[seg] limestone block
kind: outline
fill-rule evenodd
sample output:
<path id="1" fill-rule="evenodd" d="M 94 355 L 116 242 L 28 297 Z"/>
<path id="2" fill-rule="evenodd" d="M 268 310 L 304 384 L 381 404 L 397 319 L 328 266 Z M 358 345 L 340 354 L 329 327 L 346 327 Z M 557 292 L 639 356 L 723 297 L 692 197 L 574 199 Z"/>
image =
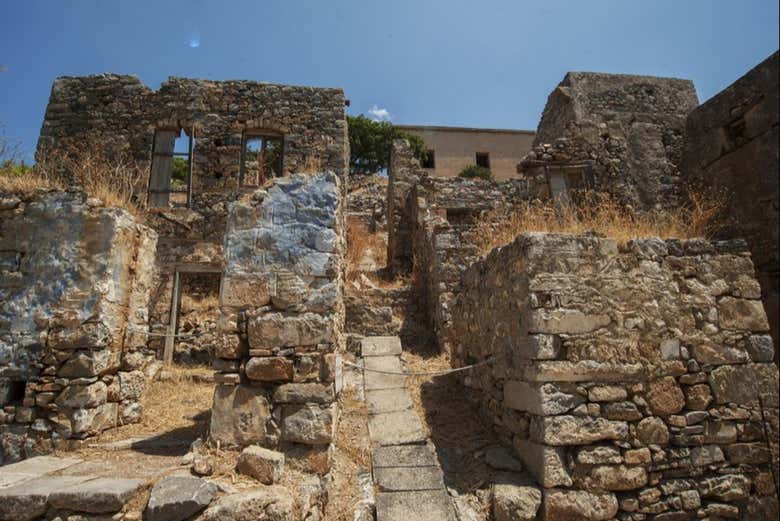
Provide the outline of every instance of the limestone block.
<path id="1" fill-rule="evenodd" d="M 706 446 L 692 447 L 690 455 L 693 465 L 702 467 L 725 461 L 724 455 L 721 449 L 718 445 L 704 445 Z"/>
<path id="2" fill-rule="evenodd" d="M 266 423 L 271 417 L 270 408 L 264 389 L 243 385 L 220 385 L 215 386 L 215 391 L 211 414 L 211 421 L 209 433 L 209 440 L 213 443 L 219 442 L 222 447 L 242 447 L 253 444 L 265 444 L 267 433 Z"/>
<path id="3" fill-rule="evenodd" d="M 618 386 L 598 385 L 588 388 L 588 399 L 593 402 L 612 402 L 625 400 L 628 396 L 626 389 Z"/>
<path id="4" fill-rule="evenodd" d="M 105 430 L 116 426 L 118 417 L 118 403 L 105 403 L 97 407 L 76 409 L 70 413 L 72 433 L 80 435 L 95 435 Z"/>
<path id="5" fill-rule="evenodd" d="M 295 521 L 293 510 L 294 502 L 290 492 L 284 487 L 276 485 L 259 488 L 250 489 L 220 497 L 205 510 L 202 515 L 202 521 L 248 521 L 252 520 L 285 521 Z"/>
<path id="6" fill-rule="evenodd" d="M 252 357 L 247 362 L 245 366 L 245 371 L 246 377 L 252 380 L 269 382 L 272 381 L 289 381 L 293 379 L 294 369 L 292 360 L 284 357 Z"/>
<path id="7" fill-rule="evenodd" d="M 649 382 L 646 398 L 648 403 L 655 414 L 663 416 L 679 412 L 685 406 L 685 398 L 681 389 L 673 377 L 665 377 Z"/>
<path id="8" fill-rule="evenodd" d="M 560 339 L 557 335 L 535 334 L 530 334 L 521 339 L 514 352 L 518 357 L 522 358 L 542 360 L 555 359 L 559 357 L 561 350 L 561 343 Z"/>
<path id="9" fill-rule="evenodd" d="M 751 481 L 748 477 L 740 474 L 726 474 L 726 475 L 704 478 L 700 479 L 697 484 L 697 488 L 700 494 L 704 498 L 715 498 L 722 501 L 736 501 L 744 499 L 749 496 Z"/>
<path id="10" fill-rule="evenodd" d="M 612 321 L 608 315 L 600 314 L 593 315 L 584 313 L 578 310 L 564 309 L 556 309 L 550 310 L 543 308 L 531 310 L 528 322 L 528 330 L 533 333 L 537 333 L 558 334 L 562 333 L 573 334 L 580 334 L 587 333 L 608 325 Z"/>
<path id="11" fill-rule="evenodd" d="M 609 445 L 595 445 L 581 448 L 577 450 L 575 457 L 575 461 L 580 464 L 589 465 L 618 464 L 623 463 L 623 457 L 620 450 L 617 447 Z"/>
<path id="12" fill-rule="evenodd" d="M 248 349 L 246 343 L 242 341 L 239 335 L 226 333 L 225 334 L 217 335 L 215 343 L 215 357 L 236 360 L 246 356 Z"/>
<path id="13" fill-rule="evenodd" d="M 285 441 L 300 443 L 308 445 L 314 445 L 329 444 L 333 438 L 333 431 L 335 423 L 333 415 L 333 407 L 322 407 L 310 404 L 283 405 L 281 428 L 281 439 Z"/>
<path id="14" fill-rule="evenodd" d="M 736 465 L 739 464 L 758 465 L 772 461 L 772 454 L 770 448 L 763 442 L 754 442 L 752 443 L 734 443 L 725 447 L 726 454 L 729 462 Z"/>
<path id="15" fill-rule="evenodd" d="M 255 308 L 264 306 L 270 303 L 273 273 L 254 273 L 250 276 L 225 276 L 222 278 L 220 294 L 220 305 L 223 306 L 239 308 Z"/>
<path id="16" fill-rule="evenodd" d="M 628 436 L 628 426 L 626 422 L 608 420 L 596 417 L 563 415 L 565 416 L 535 417 L 531 420 L 530 429 L 530 436 L 533 441 L 550 445 L 583 445 L 605 440 L 625 440 Z"/>
<path id="17" fill-rule="evenodd" d="M 107 402 L 107 386 L 101 380 L 88 385 L 71 385 L 65 388 L 55 400 L 58 406 L 66 408 L 95 408 Z"/>
<path id="18" fill-rule="evenodd" d="M 559 385 L 551 383 L 530 383 L 514 380 L 509 380 L 504 385 L 504 406 L 521 411 L 527 411 L 540 416 L 563 414 L 584 402 L 585 398 L 577 394 L 562 391 Z"/>
<path id="19" fill-rule="evenodd" d="M 645 378 L 645 371 L 643 365 L 638 363 L 628 364 L 603 363 L 590 360 L 578 361 L 580 362 L 560 361 L 542 361 L 531 364 L 524 368 L 523 374 L 524 380 L 534 382 L 581 382 L 640 381 Z"/>
<path id="20" fill-rule="evenodd" d="M 648 417 L 643 419 L 637 424 L 636 431 L 636 435 L 638 440 L 645 445 L 665 445 L 669 443 L 670 436 L 668 427 L 664 421 L 658 417 Z"/>
<path id="21" fill-rule="evenodd" d="M 49 495 L 49 502 L 53 508 L 67 511 L 84 512 L 95 514 L 114 513 L 122 509 L 127 501 L 143 486 L 144 481 L 139 479 L 107 478 L 97 478 L 85 482 L 65 487 Z"/>
<path id="22" fill-rule="evenodd" d="M 647 472 L 644 467 L 631 467 L 623 465 L 598 465 L 591 469 L 590 475 L 597 487 L 605 490 L 614 491 L 624 491 L 637 489 L 646 485 L 648 480 Z"/>
<path id="23" fill-rule="evenodd" d="M 118 373 L 120 385 L 120 396 L 121 400 L 140 400 L 146 387 L 146 377 L 143 371 L 136 370 L 136 371 L 125 372 L 123 371 Z"/>
<path id="24" fill-rule="evenodd" d="M 496 521 L 531 521 L 535 520 L 542 501 L 542 492 L 536 487 L 528 485 L 509 483 L 498 483 L 493 486 L 493 514 Z"/>
<path id="25" fill-rule="evenodd" d="M 772 362 L 774 355 L 774 350 L 772 337 L 768 335 L 751 335 L 747 340 L 746 345 L 746 349 L 752 361 L 757 362 Z"/>
<path id="26" fill-rule="evenodd" d="M 291 384 L 284 384 L 277 387 L 273 394 L 273 403 L 295 403 L 299 404 L 308 403 L 328 404 L 332 402 L 334 398 L 332 385 L 325 385 L 317 383 L 295 383 Z"/>
<path id="27" fill-rule="evenodd" d="M 334 322 L 332 318 L 313 313 L 305 313 L 300 315 L 286 316 L 280 313 L 268 313 L 250 319 L 248 326 L 249 345 L 253 349 L 270 349 L 284 347 L 306 346 L 333 342 Z"/>
<path id="28" fill-rule="evenodd" d="M 59 377 L 70 378 L 92 377 L 102 375 L 106 373 L 112 372 L 119 368 L 121 352 L 112 350 L 105 349 L 94 351 L 79 351 L 73 354 L 59 369 L 57 373 Z"/>
<path id="29" fill-rule="evenodd" d="M 710 374 L 710 385 L 713 391 L 716 403 L 734 403 L 740 405 L 749 405 L 758 403 L 760 397 L 765 407 L 778 407 L 778 367 L 772 363 L 750 363 L 741 365 L 727 366 L 721 366 L 713 370 Z"/>
<path id="30" fill-rule="evenodd" d="M 618 504 L 616 496 L 612 493 L 597 493 L 575 490 L 552 489 L 545 491 L 544 495 L 542 520 L 547 521 L 567 521 L 576 519 L 586 521 L 606 521 L 614 518 L 618 511 Z"/>
<path id="31" fill-rule="evenodd" d="M 270 485 L 279 481 L 284 464 L 285 459 L 284 454 L 257 446 L 253 445 L 246 448 L 241 452 L 237 461 L 236 470 L 240 473 L 250 476 L 267 485 Z"/>
<path id="32" fill-rule="evenodd" d="M 707 410 L 713 399 L 711 390 L 709 384 L 698 384 L 689 386 L 684 389 L 686 408 L 693 411 L 702 411 Z"/>
<path id="33" fill-rule="evenodd" d="M 642 414 L 634 403 L 630 401 L 623 401 L 621 402 L 612 402 L 604 404 L 601 408 L 602 416 L 610 420 L 623 420 L 634 421 L 642 419 L 643 415 Z"/>
<path id="34" fill-rule="evenodd" d="M 752 300 L 729 297 L 722 297 L 718 303 L 718 310 L 720 325 L 723 329 L 740 330 L 745 330 L 759 332 L 769 331 L 769 325 L 763 305 L 760 300 Z"/>
<path id="35" fill-rule="evenodd" d="M 152 488 L 147 506 L 144 512 L 144 519 L 148 521 L 183 521 L 190 518 L 204 509 L 209 505 L 216 495 L 217 491 L 216 485 L 199 478 L 188 476 L 168 476 L 157 482 Z"/>
<path id="36" fill-rule="evenodd" d="M 534 443 L 516 436 L 513 442 L 514 449 L 526 467 L 543 487 L 550 488 L 562 486 L 567 487 L 571 486 L 573 482 L 566 467 L 565 449 Z"/>

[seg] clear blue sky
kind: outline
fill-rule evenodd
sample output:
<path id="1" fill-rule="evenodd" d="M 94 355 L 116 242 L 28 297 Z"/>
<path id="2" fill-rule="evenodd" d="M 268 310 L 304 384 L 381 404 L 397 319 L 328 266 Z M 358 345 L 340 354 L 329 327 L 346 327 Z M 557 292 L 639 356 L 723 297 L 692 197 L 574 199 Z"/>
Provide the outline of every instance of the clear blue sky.
<path id="1" fill-rule="evenodd" d="M 351 0 L 217 1 L 0 0 L 0 117 L 8 136 L 21 140 L 28 155 L 34 149 L 52 82 L 58 75 L 84 75 L 105 72 L 135 74 L 155 89 L 169 75 L 219 79 L 242 79 L 343 88 L 352 103 L 350 112 L 386 111 L 396 123 L 454 125 L 535 129 L 547 96 L 569 69 L 685 77 L 694 80 L 701 101 L 708 99 L 778 48 L 778 0 L 568 0 L 501 1 L 421 0 Z"/>

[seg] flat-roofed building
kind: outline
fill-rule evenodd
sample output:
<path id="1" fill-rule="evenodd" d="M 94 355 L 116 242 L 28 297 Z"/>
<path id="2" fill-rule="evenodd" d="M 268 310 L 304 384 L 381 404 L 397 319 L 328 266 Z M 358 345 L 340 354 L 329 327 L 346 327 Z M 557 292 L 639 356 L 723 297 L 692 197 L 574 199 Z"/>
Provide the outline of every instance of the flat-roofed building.
<path id="1" fill-rule="evenodd" d="M 518 177 L 516 168 L 521 159 L 530 151 L 535 135 L 535 131 L 523 130 L 471 128 L 465 127 L 396 125 L 400 129 L 420 136 L 425 142 L 429 152 L 427 159 L 422 166 L 432 174 L 441 177 L 456 177 L 465 167 L 476 164 L 488 167 L 492 172 L 495 179 L 500 180 Z"/>

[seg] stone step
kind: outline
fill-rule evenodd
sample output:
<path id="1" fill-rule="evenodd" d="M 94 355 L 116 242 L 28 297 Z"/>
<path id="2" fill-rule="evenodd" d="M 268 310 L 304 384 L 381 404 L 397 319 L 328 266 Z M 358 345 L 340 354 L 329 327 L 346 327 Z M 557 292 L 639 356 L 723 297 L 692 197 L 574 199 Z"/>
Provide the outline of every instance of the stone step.
<path id="1" fill-rule="evenodd" d="M 439 466 L 426 466 L 410 467 L 406 467 L 386 467 L 374 468 L 374 481 L 380 491 L 388 492 L 396 491 L 444 490 L 443 472 Z"/>
<path id="2" fill-rule="evenodd" d="M 394 467 L 408 467 L 431 466 L 439 465 L 438 459 L 434 447 L 429 443 L 421 445 L 405 445 L 376 447 L 371 451 L 373 468 Z"/>
<path id="3" fill-rule="evenodd" d="M 369 414 L 375 414 L 408 410 L 412 408 L 413 404 L 406 389 L 401 386 L 396 388 L 369 390 L 366 391 L 365 396 Z"/>
<path id="4" fill-rule="evenodd" d="M 399 356 L 375 356 L 364 358 L 364 381 L 366 390 L 377 390 L 384 389 L 405 388 L 406 377 L 400 374 L 393 373 L 403 373 L 403 369 Z M 385 371 L 391 374 L 389 374 L 374 371 Z"/>
<path id="5" fill-rule="evenodd" d="M 374 336 L 363 338 L 361 342 L 361 357 L 386 356 L 400 356 L 402 349 L 400 338 L 396 336 Z"/>
<path id="6" fill-rule="evenodd" d="M 372 445 L 387 446 L 392 445 L 421 444 L 426 441 L 426 434 L 418 417 L 415 411 L 411 410 L 401 411 L 377 414 L 369 417 L 368 423 L 369 431 L 369 435 Z"/>
<path id="7" fill-rule="evenodd" d="M 377 494 L 377 521 L 457 521 L 450 498 L 444 489 L 439 491 L 381 492 Z"/>

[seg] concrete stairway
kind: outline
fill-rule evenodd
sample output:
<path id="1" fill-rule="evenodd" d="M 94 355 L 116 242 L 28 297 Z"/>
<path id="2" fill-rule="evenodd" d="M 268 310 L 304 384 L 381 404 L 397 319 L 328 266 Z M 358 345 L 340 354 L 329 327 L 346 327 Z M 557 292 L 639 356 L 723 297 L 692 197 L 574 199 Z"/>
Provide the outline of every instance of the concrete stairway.
<path id="1" fill-rule="evenodd" d="M 442 471 L 433 446 L 428 439 L 405 386 L 406 377 L 399 373 L 403 373 L 400 356 L 402 350 L 400 338 L 393 336 L 363 338 L 361 348 L 364 365 L 364 377 L 365 393 L 369 414 L 368 428 L 372 449 L 372 476 L 378 491 L 376 502 L 377 510 L 377 521 L 455 521 L 455 514 L 444 484 Z"/>

